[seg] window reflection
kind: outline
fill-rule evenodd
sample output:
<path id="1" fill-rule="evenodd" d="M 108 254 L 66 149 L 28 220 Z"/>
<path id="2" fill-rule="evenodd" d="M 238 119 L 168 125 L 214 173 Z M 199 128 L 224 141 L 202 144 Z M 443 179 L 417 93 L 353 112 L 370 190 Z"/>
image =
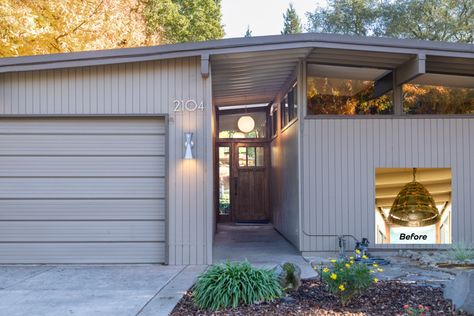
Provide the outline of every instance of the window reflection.
<path id="1" fill-rule="evenodd" d="M 230 147 L 225 147 L 219 147 L 219 215 L 230 215 Z"/>

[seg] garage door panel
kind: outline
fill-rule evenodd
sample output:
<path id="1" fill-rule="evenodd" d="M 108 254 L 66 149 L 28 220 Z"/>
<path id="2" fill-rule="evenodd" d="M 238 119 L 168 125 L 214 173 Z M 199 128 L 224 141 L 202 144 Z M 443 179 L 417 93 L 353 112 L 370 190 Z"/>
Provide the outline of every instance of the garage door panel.
<path id="1" fill-rule="evenodd" d="M 158 157 L 123 157 L 119 156 L 109 157 L 89 157 L 85 156 L 79 157 L 69 156 L 65 157 L 23 156 L 19 157 L 11 156 L 0 156 L 0 177 L 68 177 L 88 177 L 92 176 L 115 177 L 165 177 L 165 162 L 166 158 L 162 156 Z"/>
<path id="2" fill-rule="evenodd" d="M 10 222 L 0 222 L 0 239 L 4 242 L 27 242 L 31 241 L 40 242 L 136 242 L 154 242 L 165 241 L 165 225 L 164 221 L 50 221 L 12 221 Z"/>
<path id="3" fill-rule="evenodd" d="M 161 242 L 144 243 L 134 242 L 129 242 L 125 243 L 9 243 L 0 243 L 1 262 L 6 263 L 109 263 L 121 263 L 125 262 L 132 263 L 157 263 L 164 262 L 165 258 L 165 243 Z M 25 256 L 26 253 L 30 255 Z"/>
<path id="4" fill-rule="evenodd" d="M 154 155 L 165 155 L 165 135 L 58 135 L 8 135 L 2 134 L 0 137 L 0 155 L 22 156 L 26 155 L 67 156 L 99 156 L 122 155 L 131 156 Z"/>
<path id="5" fill-rule="evenodd" d="M 36 198 L 107 198 L 111 199 L 130 198 L 165 198 L 165 178 L 2 178 L 0 181 L 0 199 L 5 198 L 10 199 L 15 198 L 19 199 Z"/>
<path id="6" fill-rule="evenodd" d="M 63 199 L 16 199 L 12 200 L 4 199 L 0 199 L 0 221 L 29 220 L 125 220 L 165 220 L 166 204 L 165 199 L 122 199 L 118 202 L 114 199 Z"/>
<path id="7" fill-rule="evenodd" d="M 163 120 L 144 118 L 115 118 L 111 117 L 105 118 L 92 118 L 45 118 L 39 119 L 35 118 L 25 119 L 4 119 L 0 118 L 0 134 L 86 134 L 110 134 L 115 135 L 120 134 L 124 135 L 131 134 L 158 134 L 165 135 L 166 127 Z"/>
<path id="8" fill-rule="evenodd" d="M 0 118 L 0 263 L 159 263 L 165 261 L 166 206 L 166 126 L 164 118 L 100 118 Z"/>

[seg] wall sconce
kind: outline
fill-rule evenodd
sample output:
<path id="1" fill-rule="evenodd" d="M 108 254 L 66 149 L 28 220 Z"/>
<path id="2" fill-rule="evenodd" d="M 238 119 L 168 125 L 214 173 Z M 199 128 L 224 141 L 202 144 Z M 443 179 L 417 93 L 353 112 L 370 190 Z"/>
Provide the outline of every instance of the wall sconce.
<path id="1" fill-rule="evenodd" d="M 192 139 L 193 137 L 193 133 L 185 133 L 185 140 L 184 144 L 185 148 L 184 155 L 184 159 L 194 159 L 192 150 L 194 146 L 194 143 Z"/>

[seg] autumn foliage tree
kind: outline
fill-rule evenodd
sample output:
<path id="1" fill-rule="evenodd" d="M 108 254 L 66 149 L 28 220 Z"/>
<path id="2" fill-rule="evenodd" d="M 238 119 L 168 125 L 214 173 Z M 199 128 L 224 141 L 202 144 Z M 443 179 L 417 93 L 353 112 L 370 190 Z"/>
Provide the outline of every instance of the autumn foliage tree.
<path id="1" fill-rule="evenodd" d="M 220 0 L 201 0 L 197 1 L 183 0 L 0 0 L 0 57 L 41 54 L 155 45 L 175 42 L 204 40 L 224 37 L 223 29 L 221 23 Z"/>

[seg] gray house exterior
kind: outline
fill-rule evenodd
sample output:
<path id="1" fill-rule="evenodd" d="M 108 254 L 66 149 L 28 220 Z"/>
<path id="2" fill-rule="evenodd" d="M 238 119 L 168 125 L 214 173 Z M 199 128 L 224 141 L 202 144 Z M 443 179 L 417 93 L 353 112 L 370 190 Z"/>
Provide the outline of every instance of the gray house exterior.
<path id="1" fill-rule="evenodd" d="M 338 235 L 374 239 L 377 233 L 374 212 L 377 202 L 375 180 L 377 168 L 450 168 L 452 189 L 448 197 L 452 215 L 450 227 L 453 242 L 474 242 L 474 108 L 462 113 L 409 114 L 404 108 L 403 84 L 414 83 L 474 88 L 474 45 L 319 34 L 258 37 L 161 46 L 0 59 L 0 263 L 137 263 L 212 264 L 212 250 L 216 224 L 223 217 L 218 214 L 218 147 L 226 143 L 219 138 L 218 119 L 225 108 L 263 103 L 268 123 L 274 122 L 265 139 L 268 149 L 268 184 L 263 187 L 269 198 L 269 220 L 279 232 L 304 254 L 338 251 Z M 389 114 L 357 115 L 315 114 L 308 111 L 308 77 L 325 71 L 327 65 L 332 73 L 368 73 L 365 69 L 373 69 L 375 86 L 391 93 L 393 107 Z M 372 244 L 371 250 L 386 251 L 408 248 L 443 249 L 443 244 Z M 297 95 L 294 116 L 281 121 L 282 103 L 290 90 Z M 186 133 L 193 133 L 193 159 L 183 159 Z"/>

